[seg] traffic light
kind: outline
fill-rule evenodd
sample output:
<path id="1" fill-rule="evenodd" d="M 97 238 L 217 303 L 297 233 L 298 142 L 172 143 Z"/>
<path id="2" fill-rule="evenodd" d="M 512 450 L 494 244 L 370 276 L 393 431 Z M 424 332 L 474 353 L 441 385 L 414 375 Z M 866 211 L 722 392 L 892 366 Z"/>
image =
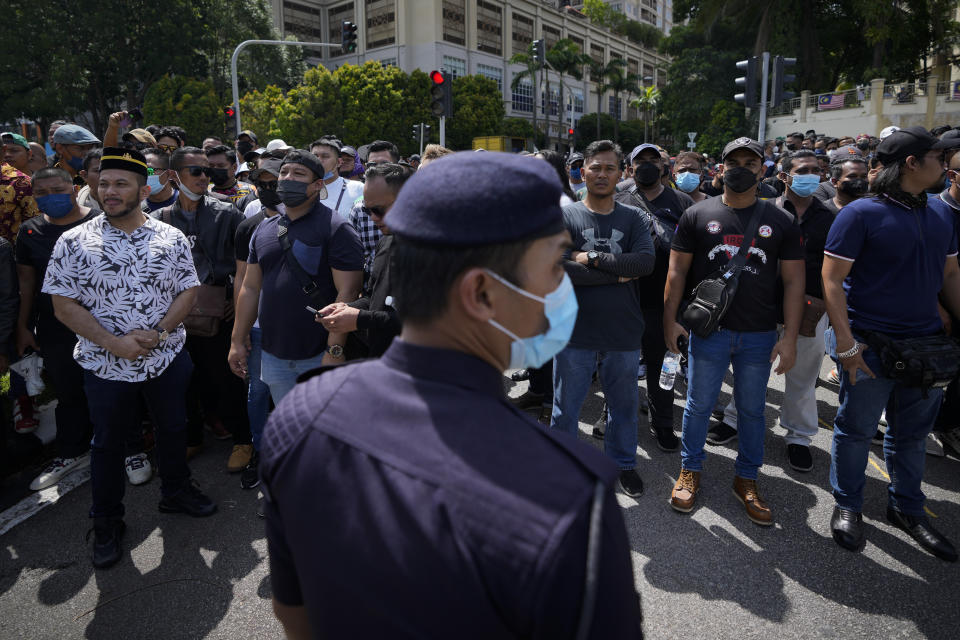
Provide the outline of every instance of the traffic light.
<path id="1" fill-rule="evenodd" d="M 536 61 L 541 67 L 545 65 L 545 43 L 543 39 L 532 41 L 532 55 Z"/>
<path id="2" fill-rule="evenodd" d="M 412 136 L 413 140 L 418 141 L 420 137 L 420 129 L 421 125 L 417 124 L 419 125 L 414 125 L 412 128 Z"/>
<path id="3" fill-rule="evenodd" d="M 435 70 L 430 73 L 430 77 L 432 82 L 431 93 L 431 110 L 434 115 L 451 118 L 453 113 L 451 82 L 450 78 L 440 71 Z"/>
<path id="4" fill-rule="evenodd" d="M 343 20 L 341 29 L 342 37 L 342 53 L 347 54 L 356 52 L 357 48 L 357 25 L 350 21 Z"/>
<path id="5" fill-rule="evenodd" d="M 743 105 L 748 108 L 755 108 L 758 104 L 757 94 L 759 75 L 759 59 L 756 55 L 745 60 L 738 61 L 736 64 L 737 69 L 745 73 L 744 76 L 736 78 L 735 83 L 738 87 L 743 89 L 743 92 L 735 95 L 735 101 Z"/>
<path id="6" fill-rule="evenodd" d="M 784 91 L 784 86 L 795 81 L 796 77 L 792 74 L 786 73 L 787 67 L 793 67 L 796 63 L 796 58 L 787 58 L 779 55 L 774 58 L 772 84 L 771 107 L 775 107 L 795 96 L 794 92 Z"/>
<path id="7" fill-rule="evenodd" d="M 236 109 L 231 105 L 223 108 L 223 112 L 228 131 L 232 131 L 236 129 Z"/>
<path id="8" fill-rule="evenodd" d="M 574 128 L 570 127 L 568 127 L 567 134 L 568 132 L 568 136 L 573 137 L 575 132 Z"/>

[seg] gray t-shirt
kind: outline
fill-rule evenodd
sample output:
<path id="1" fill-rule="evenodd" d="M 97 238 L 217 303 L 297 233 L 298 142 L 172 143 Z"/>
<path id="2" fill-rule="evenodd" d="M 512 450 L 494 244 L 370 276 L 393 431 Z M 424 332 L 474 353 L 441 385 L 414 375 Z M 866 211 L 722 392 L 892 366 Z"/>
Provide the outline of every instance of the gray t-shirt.
<path id="1" fill-rule="evenodd" d="M 588 267 L 567 259 L 565 266 L 574 285 L 579 307 L 577 321 L 570 343 L 570 347 L 600 351 L 628 351 L 640 349 L 644 326 L 637 280 L 619 283 L 620 276 L 634 278 L 649 274 L 654 266 L 655 256 L 653 243 L 647 219 L 638 209 L 618 203 L 610 214 L 597 214 L 589 210 L 583 201 L 563 207 L 564 223 L 571 235 L 574 251 L 598 251 L 600 255 L 598 267 Z"/>

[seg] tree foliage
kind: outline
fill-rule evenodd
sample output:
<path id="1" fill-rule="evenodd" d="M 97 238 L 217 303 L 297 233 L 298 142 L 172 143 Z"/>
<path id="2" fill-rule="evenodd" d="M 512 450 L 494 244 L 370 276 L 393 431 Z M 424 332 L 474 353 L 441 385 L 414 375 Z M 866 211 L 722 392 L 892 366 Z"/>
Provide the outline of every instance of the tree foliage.
<path id="1" fill-rule="evenodd" d="M 642 46 L 653 49 L 657 48 L 663 36 L 662 31 L 653 26 L 631 19 L 602 0 L 585 0 L 582 11 L 594 24 L 611 29 L 615 33 L 623 36 Z"/>
<path id="2" fill-rule="evenodd" d="M 190 133 L 193 138 L 200 139 L 212 135 L 222 137 L 225 132 L 225 124 L 220 108 L 220 103 L 214 90 L 212 82 L 181 76 L 172 77 L 168 75 L 151 84 L 145 95 L 143 103 L 143 114 L 146 121 L 180 126 Z"/>
<path id="3" fill-rule="evenodd" d="M 501 92 L 495 80 L 482 76 L 474 75 L 457 78 L 452 84 L 453 98 L 455 109 L 453 117 L 447 126 L 447 145 L 457 149 L 469 149 L 472 145 L 472 138 L 476 136 L 495 135 L 499 134 L 505 112 Z"/>

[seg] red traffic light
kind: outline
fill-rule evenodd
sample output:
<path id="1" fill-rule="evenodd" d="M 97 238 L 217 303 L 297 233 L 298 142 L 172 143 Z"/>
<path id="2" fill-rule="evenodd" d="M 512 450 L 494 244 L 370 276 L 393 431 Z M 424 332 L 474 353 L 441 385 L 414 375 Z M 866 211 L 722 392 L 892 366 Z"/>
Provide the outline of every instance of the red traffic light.
<path id="1" fill-rule="evenodd" d="M 574 136 L 574 129 L 572 128 L 568 128 L 568 135 L 572 136 L 573 134 Z"/>
<path id="2" fill-rule="evenodd" d="M 430 73 L 430 77 L 433 83 L 437 85 L 442 85 L 445 80 L 443 73 L 439 71 L 435 70 Z"/>
<path id="3" fill-rule="evenodd" d="M 233 107 L 226 107 L 225 109 L 224 107 L 224 112 L 225 116 L 229 117 L 233 117 L 235 115 L 235 111 Z"/>

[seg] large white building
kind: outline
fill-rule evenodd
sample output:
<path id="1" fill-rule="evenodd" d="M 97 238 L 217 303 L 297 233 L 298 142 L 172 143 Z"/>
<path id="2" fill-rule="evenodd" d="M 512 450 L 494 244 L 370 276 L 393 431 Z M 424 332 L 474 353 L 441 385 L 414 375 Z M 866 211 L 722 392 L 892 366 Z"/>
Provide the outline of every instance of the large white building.
<path id="1" fill-rule="evenodd" d="M 653 26 L 661 30 L 665 35 L 669 35 L 673 25 L 673 0 L 603 0 L 606 4 L 610 5 L 614 10 L 622 13 L 630 19 Z M 572 2 L 577 9 L 583 6 L 578 2 Z"/>
<path id="2" fill-rule="evenodd" d="M 537 117 L 542 124 L 547 106 L 542 82 L 538 93 L 528 80 L 511 91 L 511 79 L 525 67 L 508 63 L 513 54 L 526 52 L 532 40 L 544 39 L 548 48 L 562 38 L 569 38 L 594 60 L 606 62 L 617 57 L 627 62 L 627 70 L 645 80 L 641 84 L 664 84 L 667 58 L 591 24 L 579 11 L 562 5 L 563 1 L 503 0 L 272 0 L 275 23 L 285 36 L 293 35 L 303 41 L 341 42 L 341 21 L 348 20 L 358 25 L 358 53 L 344 56 L 339 49 L 330 49 L 311 61 L 332 69 L 344 63 L 361 63 L 371 59 L 398 66 L 405 71 L 443 69 L 455 76 L 478 74 L 494 79 L 502 91 L 507 116 L 533 118 L 534 96 L 539 93 Z M 551 78 L 550 136 L 557 140 L 565 138 L 568 123 L 597 110 L 597 83 L 586 73 L 582 81 L 566 77 L 566 116 L 558 122 L 561 109 L 557 103 L 557 77 Z M 638 117 L 627 105 L 631 97 L 622 95 L 617 102 L 608 92 L 600 97 L 603 111 L 625 118 Z M 671 0 L 635 0 L 642 7 L 673 5 Z M 654 23 L 666 14 L 649 14 Z"/>

